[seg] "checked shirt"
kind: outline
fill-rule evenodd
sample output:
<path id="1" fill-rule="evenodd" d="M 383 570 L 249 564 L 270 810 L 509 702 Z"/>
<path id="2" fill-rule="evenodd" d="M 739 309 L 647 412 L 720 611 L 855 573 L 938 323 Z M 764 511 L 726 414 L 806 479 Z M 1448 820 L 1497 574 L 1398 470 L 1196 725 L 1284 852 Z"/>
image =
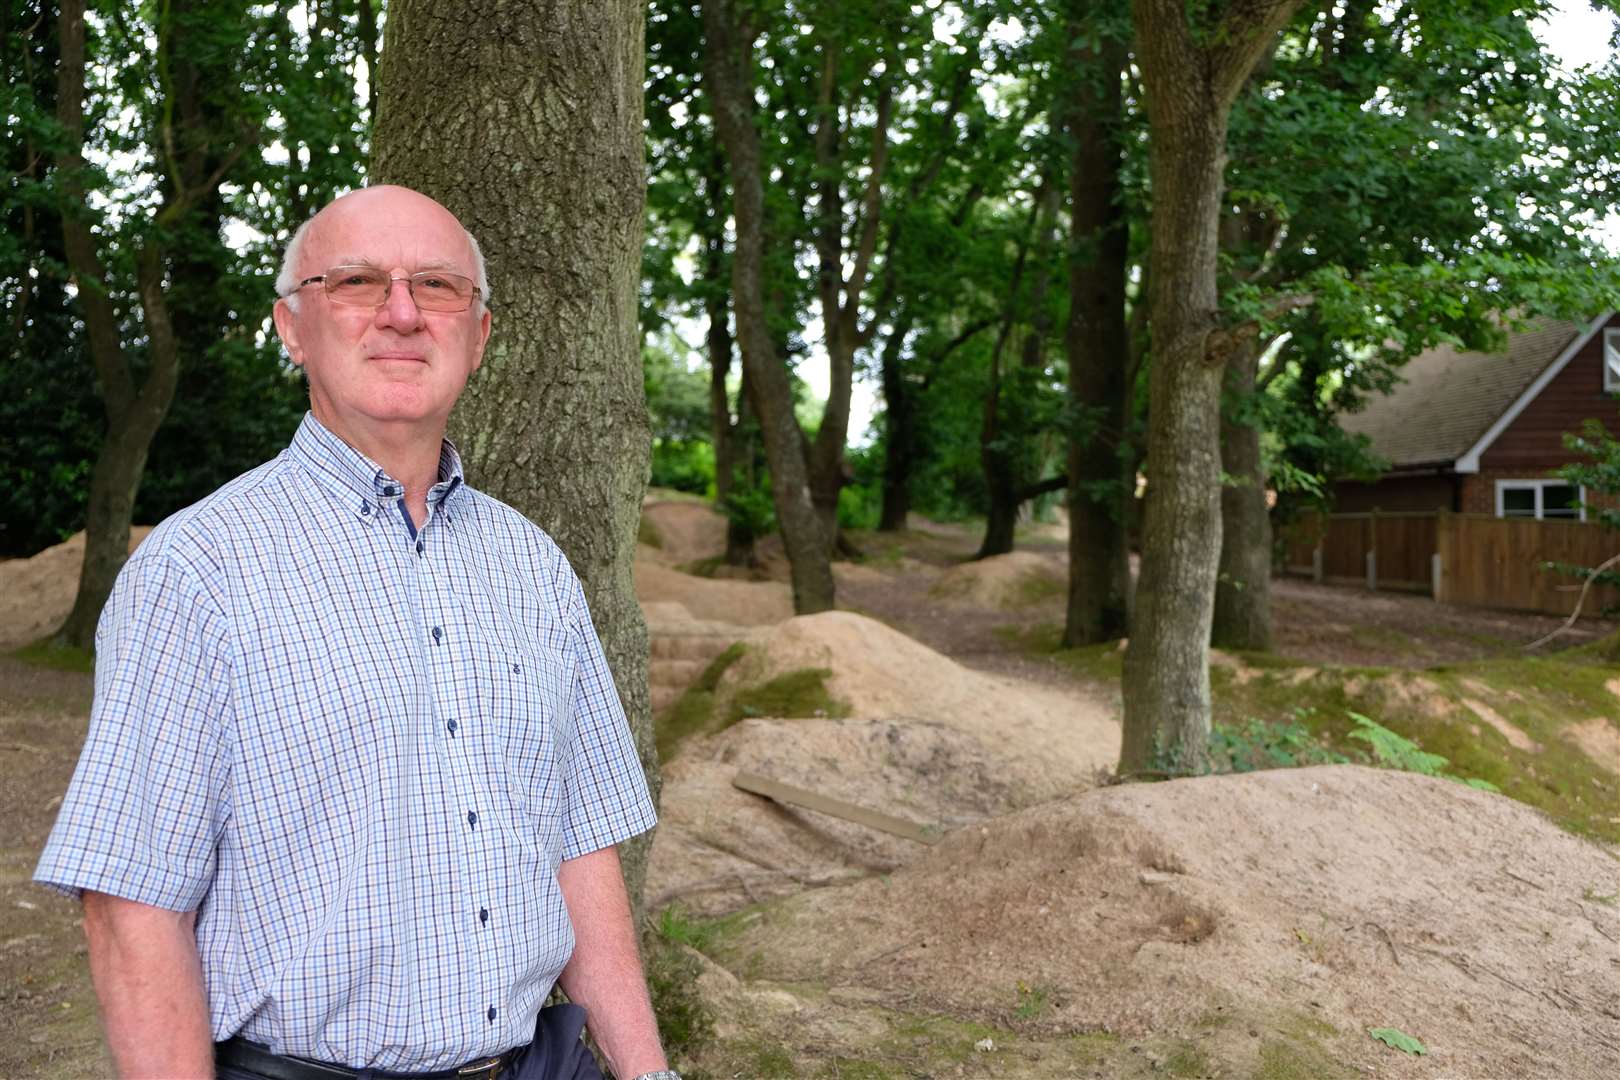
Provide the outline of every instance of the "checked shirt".
<path id="1" fill-rule="evenodd" d="M 288 450 L 161 524 L 129 560 L 100 619 L 91 731 L 35 878 L 65 892 L 90 889 L 197 916 L 196 931 L 215 1039 L 240 1034 L 281 1053 L 392 1071 L 438 1071 L 530 1041 L 537 1010 L 572 953 L 573 935 L 556 878 L 558 864 L 648 830 L 655 820 L 626 721 L 576 577 L 554 542 L 518 512 L 464 484 L 459 457 L 447 442 L 420 533 L 402 511 L 402 485 L 307 414 Z"/>

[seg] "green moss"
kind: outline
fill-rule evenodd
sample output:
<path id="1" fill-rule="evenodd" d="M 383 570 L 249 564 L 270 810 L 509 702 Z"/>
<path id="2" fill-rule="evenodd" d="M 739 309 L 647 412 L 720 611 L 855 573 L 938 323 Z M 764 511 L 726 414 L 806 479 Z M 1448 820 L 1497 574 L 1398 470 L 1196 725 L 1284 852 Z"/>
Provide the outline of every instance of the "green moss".
<path id="1" fill-rule="evenodd" d="M 1282 1039 L 1267 1039 L 1262 1041 L 1259 1054 L 1259 1065 L 1253 1080 L 1334 1080 L 1356 1076 L 1356 1072 L 1333 1056 L 1323 1047 L 1313 1042 L 1298 1042 Z"/>
<path id="2" fill-rule="evenodd" d="M 747 648 L 743 642 L 733 644 L 713 660 L 699 677 L 655 723 L 655 742 L 661 762 L 670 760 L 683 740 L 694 735 L 707 733 L 725 727 L 715 723 L 716 693 L 720 680 L 728 669 L 746 654 Z"/>
<path id="3" fill-rule="evenodd" d="M 1189 1041 L 1181 1041 L 1174 1048 L 1164 1063 L 1164 1069 L 1172 1077 L 1204 1077 L 1210 1073 L 1210 1065 L 1208 1057 L 1196 1044 Z"/>
<path id="4" fill-rule="evenodd" d="M 892 1080 L 897 1074 L 877 1063 L 842 1057 L 834 1057 L 819 1070 L 817 1075 L 835 1080 Z"/>
<path id="5" fill-rule="evenodd" d="M 57 670 L 94 673 L 94 652 L 63 645 L 54 644 L 47 638 L 15 650 L 12 655 L 23 662 L 50 669 Z"/>
<path id="6" fill-rule="evenodd" d="M 1019 606 L 1032 605 L 1066 593 L 1067 583 L 1061 578 L 1048 574 L 1036 572 L 1024 575 L 1017 584 L 1016 602 Z"/>
<path id="7" fill-rule="evenodd" d="M 648 987 L 664 1049 L 673 1057 L 685 1057 L 700 1051 L 713 1040 L 715 1032 L 714 1018 L 698 989 L 698 979 L 702 972 L 702 963 L 690 949 L 662 934 L 648 934 L 643 941 L 643 959 Z"/>
<path id="8" fill-rule="evenodd" d="M 828 668 L 804 668 L 785 673 L 764 683 L 740 690 L 733 696 L 727 711 L 727 724 L 753 717 L 799 718 L 824 717 L 842 718 L 851 714 L 848 704 L 832 698 L 824 683 L 834 673 Z"/>
<path id="9" fill-rule="evenodd" d="M 762 1040 L 757 1040 L 739 1048 L 741 1055 L 749 1064 L 746 1072 L 740 1074 L 767 1080 L 795 1077 L 799 1074 L 792 1059 L 782 1046 Z"/>

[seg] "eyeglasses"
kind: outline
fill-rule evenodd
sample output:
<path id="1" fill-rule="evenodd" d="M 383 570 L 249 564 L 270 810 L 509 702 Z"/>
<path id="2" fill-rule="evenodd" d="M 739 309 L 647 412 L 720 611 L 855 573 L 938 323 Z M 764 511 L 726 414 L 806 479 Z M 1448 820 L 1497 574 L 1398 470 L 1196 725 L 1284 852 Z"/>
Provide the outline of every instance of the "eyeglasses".
<path id="1" fill-rule="evenodd" d="M 371 266 L 340 266 L 301 281 L 293 292 L 319 281 L 330 301 L 341 305 L 376 308 L 385 303 L 395 281 L 405 281 L 416 306 L 425 311 L 456 312 L 467 310 L 478 291 L 473 281 L 465 276 L 436 270 L 421 271 L 404 278 L 393 278 L 385 271 Z"/>

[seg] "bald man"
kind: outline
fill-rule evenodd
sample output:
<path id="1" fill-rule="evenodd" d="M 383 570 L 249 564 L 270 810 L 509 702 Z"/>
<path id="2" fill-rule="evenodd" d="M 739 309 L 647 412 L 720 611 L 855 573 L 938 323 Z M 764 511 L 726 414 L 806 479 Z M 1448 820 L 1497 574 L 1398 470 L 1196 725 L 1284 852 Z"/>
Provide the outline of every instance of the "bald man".
<path id="1" fill-rule="evenodd" d="M 335 200 L 293 236 L 278 280 L 274 322 L 291 361 L 306 373 L 311 406 L 288 450 L 159 525 L 126 564 L 100 620 L 92 727 L 35 879 L 83 899 L 90 963 L 112 1052 L 122 1074 L 308 1080 L 401 1075 L 549 1080 L 600 1075 L 578 1036 L 585 1021 L 616 1077 L 667 1080 L 615 846 L 655 824 L 643 776 L 578 580 L 552 540 L 515 510 L 468 486 L 445 430 L 450 411 L 481 359 L 491 326 L 484 266 L 476 241 L 442 205 L 403 187 L 372 187 Z M 540 1007 L 559 982 L 575 1005 Z"/>

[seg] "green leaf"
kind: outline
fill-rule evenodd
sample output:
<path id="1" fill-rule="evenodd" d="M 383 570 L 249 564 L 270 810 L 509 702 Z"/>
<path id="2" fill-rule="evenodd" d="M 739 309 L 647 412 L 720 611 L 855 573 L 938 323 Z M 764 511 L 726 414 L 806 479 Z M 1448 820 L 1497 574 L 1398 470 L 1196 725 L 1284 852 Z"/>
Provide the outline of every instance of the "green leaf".
<path id="1" fill-rule="evenodd" d="M 1369 1028 L 1368 1032 L 1372 1037 L 1408 1054 L 1417 1055 L 1425 1055 L 1429 1052 L 1420 1041 L 1395 1028 L 1389 1027 Z"/>

